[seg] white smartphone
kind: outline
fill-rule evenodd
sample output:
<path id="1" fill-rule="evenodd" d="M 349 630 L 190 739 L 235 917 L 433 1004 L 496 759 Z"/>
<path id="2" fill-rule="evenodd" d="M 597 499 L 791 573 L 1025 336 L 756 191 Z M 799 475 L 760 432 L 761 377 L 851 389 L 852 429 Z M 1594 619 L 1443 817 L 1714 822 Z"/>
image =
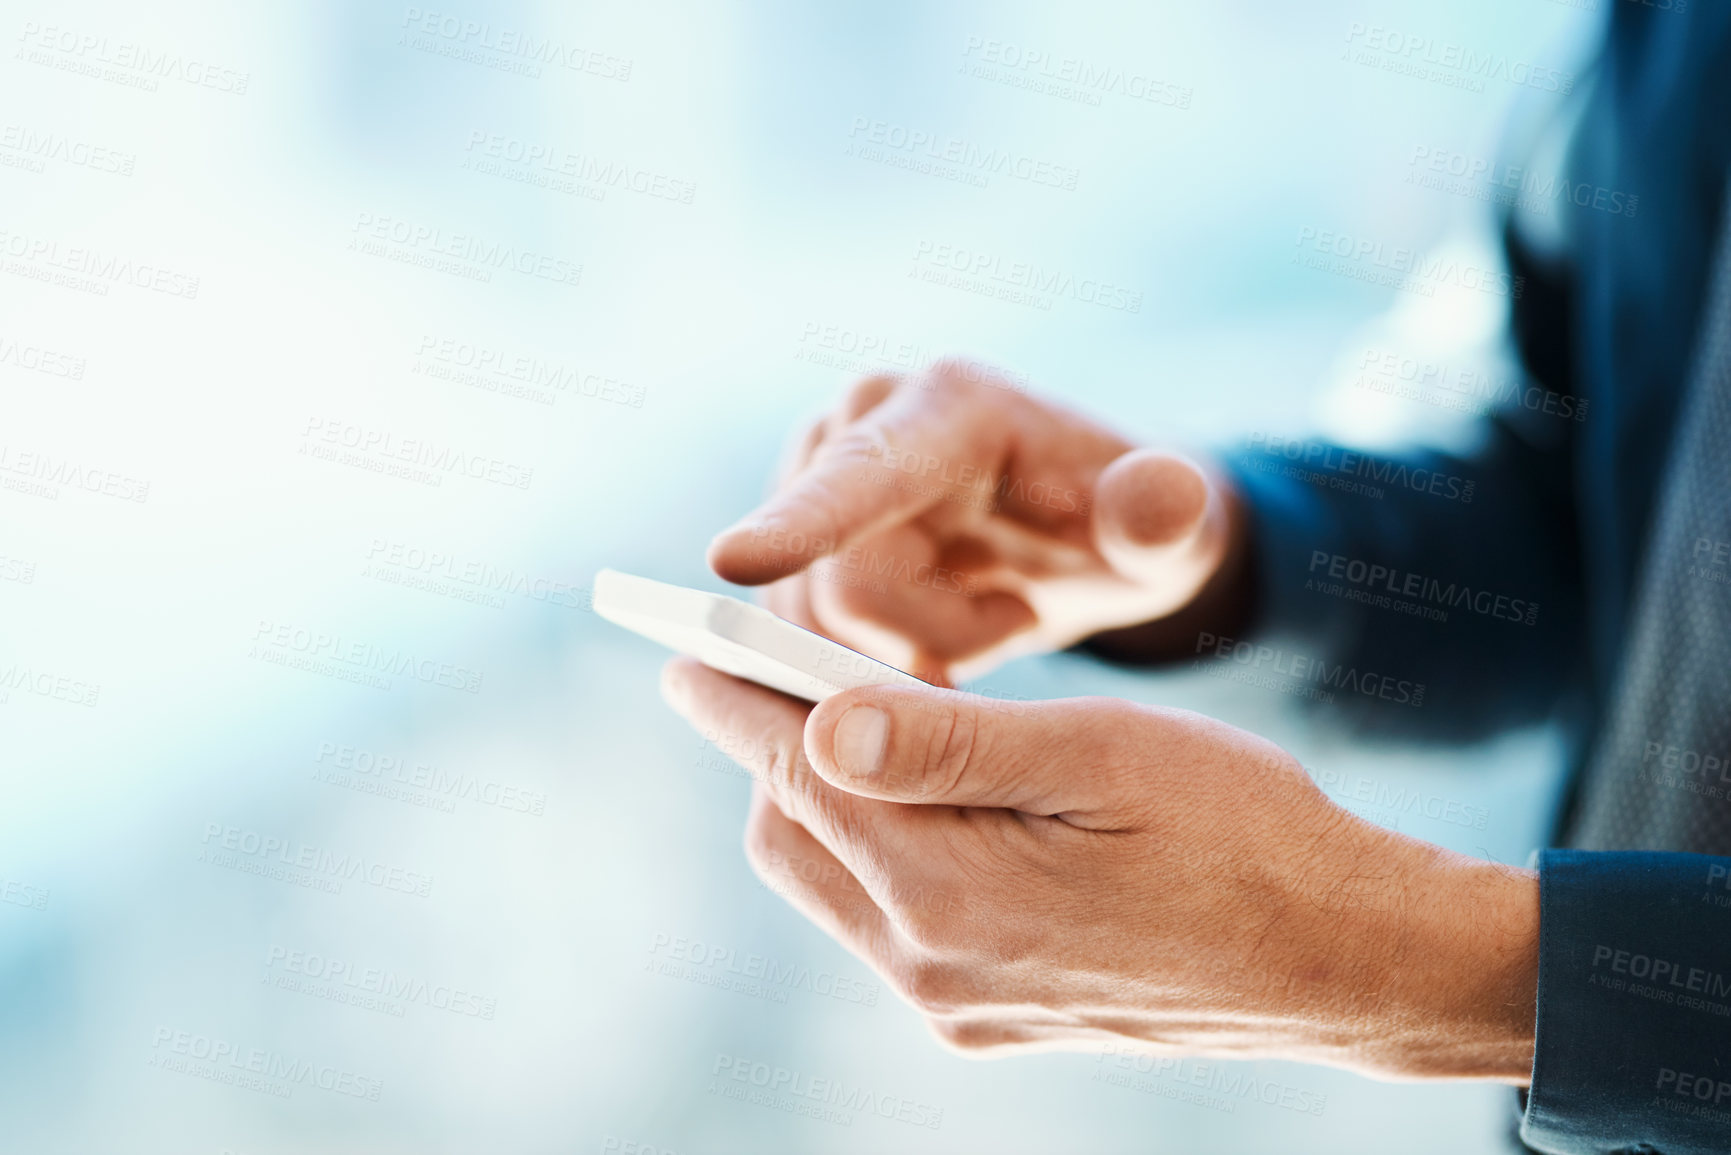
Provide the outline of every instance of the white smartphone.
<path id="1" fill-rule="evenodd" d="M 815 703 L 843 690 L 885 684 L 925 687 L 924 681 L 796 625 L 763 608 L 726 595 L 679 586 L 604 568 L 595 576 L 592 605 L 599 616 L 694 658 L 713 668 Z"/>

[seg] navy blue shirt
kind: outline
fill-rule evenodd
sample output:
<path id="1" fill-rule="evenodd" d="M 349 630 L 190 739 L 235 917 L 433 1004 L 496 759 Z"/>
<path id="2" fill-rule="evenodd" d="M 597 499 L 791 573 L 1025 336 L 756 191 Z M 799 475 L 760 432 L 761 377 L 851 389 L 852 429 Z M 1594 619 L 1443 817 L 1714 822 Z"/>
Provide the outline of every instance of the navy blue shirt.
<path id="1" fill-rule="evenodd" d="M 1577 771 L 1607 702 L 1628 625 L 1634 586 L 1695 343 L 1731 157 L 1731 4 L 1720 0 L 1614 0 L 1605 44 L 1570 153 L 1567 192 L 1555 200 L 1566 243 L 1544 253 L 1508 229 L 1508 260 L 1519 287 L 1513 331 L 1529 379 L 1518 400 L 1487 420 L 1483 447 L 1470 454 L 1365 455 L 1318 443 L 1263 439 L 1231 463 L 1252 509 L 1260 592 L 1257 632 L 1349 669 L 1424 687 L 1424 709 L 1394 708 L 1378 693 L 1341 694 L 1366 728 L 1465 739 L 1524 722 L 1562 717 L 1575 740 Z M 1537 1050 L 1523 1140 L 1551 1152 L 1659 1151 L 1669 1155 L 1731 1149 L 1731 859 L 1682 854 L 1551 851 L 1541 857 L 1541 939 Z M 1471 593 L 1445 623 L 1339 596 L 1341 584 L 1421 592 L 1430 580 Z M 1565 799 L 1557 839 L 1567 843 L 1570 802 Z"/>

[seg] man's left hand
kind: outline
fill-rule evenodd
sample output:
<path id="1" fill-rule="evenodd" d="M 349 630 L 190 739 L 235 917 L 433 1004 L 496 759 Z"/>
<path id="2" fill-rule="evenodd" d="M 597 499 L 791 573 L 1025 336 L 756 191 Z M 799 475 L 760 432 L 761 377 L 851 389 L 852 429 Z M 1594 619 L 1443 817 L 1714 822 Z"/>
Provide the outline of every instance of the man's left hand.
<path id="1" fill-rule="evenodd" d="M 757 779 L 745 847 L 758 876 L 885 977 L 951 1047 L 970 1053 L 1087 1049 L 1130 1041 L 1161 1053 L 1321 1062 L 1385 1078 L 1482 1078 L 1525 1084 L 1532 1068 L 1539 898 L 1534 874 L 1468 858 L 1365 822 L 1327 799 L 1293 757 L 1259 737 L 1190 712 L 1100 698 L 1011 703 L 948 690 L 876 687 L 842 693 L 815 707 L 679 658 L 664 670 L 663 693 L 684 717 Z"/>

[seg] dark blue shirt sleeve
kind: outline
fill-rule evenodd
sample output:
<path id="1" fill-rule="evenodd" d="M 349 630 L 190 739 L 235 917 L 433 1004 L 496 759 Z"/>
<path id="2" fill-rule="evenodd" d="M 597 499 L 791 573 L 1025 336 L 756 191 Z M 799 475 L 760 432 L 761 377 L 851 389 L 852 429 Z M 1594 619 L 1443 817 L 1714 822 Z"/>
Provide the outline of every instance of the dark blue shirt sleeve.
<path id="1" fill-rule="evenodd" d="M 1538 1150 L 1563 1155 L 1658 1152 L 1664 1155 L 1702 1155 L 1731 1151 L 1731 858 L 1675 853 L 1550 850 L 1540 856 L 1541 936 L 1535 1064 L 1521 1139 Z"/>
<path id="2" fill-rule="evenodd" d="M 1303 670 L 1355 727 L 1452 741 L 1475 738 L 1546 716 L 1582 668 L 1580 567 L 1570 472 L 1574 422 L 1550 413 L 1523 430 L 1506 417 L 1485 422 L 1485 446 L 1469 457 L 1422 450 L 1396 455 L 1368 453 L 1318 440 L 1260 436 L 1226 461 L 1235 483 L 1247 499 L 1258 583 L 1255 640 L 1280 670 Z M 1417 694 L 1382 694 L 1389 685 L 1415 686 Z M 1197 639 L 1198 655 L 1206 655 L 1209 639 Z"/>

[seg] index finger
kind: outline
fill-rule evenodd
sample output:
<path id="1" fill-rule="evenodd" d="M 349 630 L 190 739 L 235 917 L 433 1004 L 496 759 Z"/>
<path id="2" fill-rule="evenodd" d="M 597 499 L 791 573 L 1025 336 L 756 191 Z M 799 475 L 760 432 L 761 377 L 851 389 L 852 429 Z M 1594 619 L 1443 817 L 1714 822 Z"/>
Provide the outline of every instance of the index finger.
<path id="1" fill-rule="evenodd" d="M 794 573 L 868 535 L 918 516 L 959 486 L 976 485 L 990 476 L 1008 444 L 1008 420 L 999 406 L 978 404 L 966 385 L 953 385 L 939 369 L 917 383 L 901 383 L 884 399 L 819 444 L 803 467 L 786 480 L 770 498 L 711 542 L 707 559 L 718 576 L 738 584 L 759 585 Z"/>

